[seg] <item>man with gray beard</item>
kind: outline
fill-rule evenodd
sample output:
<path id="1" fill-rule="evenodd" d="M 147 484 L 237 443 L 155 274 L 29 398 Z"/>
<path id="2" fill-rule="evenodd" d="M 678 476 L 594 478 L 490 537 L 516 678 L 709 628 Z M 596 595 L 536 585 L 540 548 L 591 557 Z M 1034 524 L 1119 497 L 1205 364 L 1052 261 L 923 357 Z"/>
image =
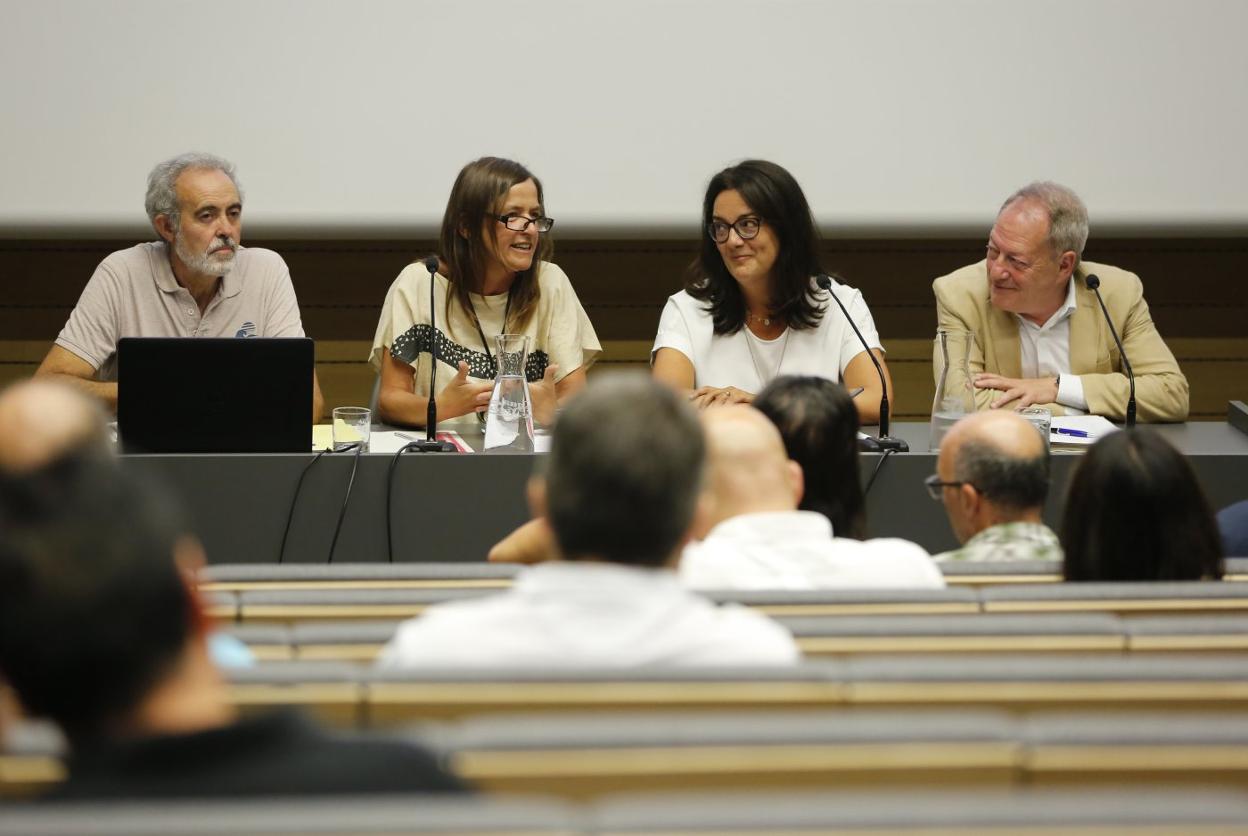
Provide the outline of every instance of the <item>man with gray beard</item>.
<path id="1" fill-rule="evenodd" d="M 242 195 L 232 163 L 210 154 L 190 153 L 157 164 L 149 176 L 144 208 L 159 239 L 110 254 L 96 269 L 65 326 L 35 375 L 64 378 L 102 400 L 112 410 L 116 410 L 117 392 L 116 347 L 121 337 L 304 337 L 304 333 L 289 270 L 277 252 L 241 247 Z M 323 409 L 323 397 L 313 374 L 313 420 L 318 420 Z"/>

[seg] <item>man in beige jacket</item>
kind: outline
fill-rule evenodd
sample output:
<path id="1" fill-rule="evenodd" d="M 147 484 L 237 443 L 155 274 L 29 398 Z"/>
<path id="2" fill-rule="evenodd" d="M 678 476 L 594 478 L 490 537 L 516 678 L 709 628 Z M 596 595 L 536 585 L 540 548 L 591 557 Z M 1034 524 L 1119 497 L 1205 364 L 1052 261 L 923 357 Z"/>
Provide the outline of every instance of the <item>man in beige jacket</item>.
<path id="1" fill-rule="evenodd" d="M 1092 290 L 1085 284 L 1089 274 L 1099 276 L 1102 295 L 1135 375 L 1139 420 L 1158 422 L 1186 420 L 1189 408 L 1188 383 L 1152 321 L 1138 276 L 1118 268 L 1080 260 L 1088 234 L 1087 208 L 1072 190 L 1054 183 L 1037 182 L 1018 190 L 1003 204 L 988 238 L 987 259 L 939 278 L 933 283 L 940 329 L 971 331 L 977 341 L 968 359 L 977 408 L 1019 408 L 1035 405 L 1051 409 L 1055 413 L 1090 413 L 1121 420 L 1125 416 L 1129 385 L 1122 360 Z"/>

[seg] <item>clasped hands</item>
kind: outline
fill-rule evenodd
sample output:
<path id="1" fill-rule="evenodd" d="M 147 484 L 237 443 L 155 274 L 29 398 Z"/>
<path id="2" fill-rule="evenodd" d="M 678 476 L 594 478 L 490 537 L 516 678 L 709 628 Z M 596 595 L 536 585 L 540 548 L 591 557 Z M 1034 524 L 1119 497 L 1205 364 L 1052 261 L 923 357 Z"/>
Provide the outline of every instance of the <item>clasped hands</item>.
<path id="1" fill-rule="evenodd" d="M 1057 379 L 1053 377 L 1026 379 L 1007 378 L 999 375 L 988 373 L 980 373 L 973 376 L 973 385 L 978 389 L 987 389 L 1001 391 L 1002 395 L 991 402 L 990 407 L 996 409 L 1009 405 L 1016 410 L 1037 404 L 1048 404 L 1056 402 L 1058 395 L 1058 386 Z"/>
<path id="2" fill-rule="evenodd" d="M 689 396 L 691 404 L 699 410 L 714 406 L 720 406 L 743 403 L 748 404 L 752 402 L 755 396 L 750 393 L 732 386 L 724 387 L 703 386 L 692 391 Z"/>

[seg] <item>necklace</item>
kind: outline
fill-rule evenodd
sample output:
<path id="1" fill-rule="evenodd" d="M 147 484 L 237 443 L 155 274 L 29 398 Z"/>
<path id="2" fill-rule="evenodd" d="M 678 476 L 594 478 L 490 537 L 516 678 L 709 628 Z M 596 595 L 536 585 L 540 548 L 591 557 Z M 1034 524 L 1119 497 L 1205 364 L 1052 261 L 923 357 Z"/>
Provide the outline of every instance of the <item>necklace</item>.
<path id="1" fill-rule="evenodd" d="M 772 320 L 770 317 L 762 317 L 752 314 L 747 311 L 747 321 L 752 320 L 761 324 L 765 327 L 770 327 Z"/>
<path id="2" fill-rule="evenodd" d="M 786 353 L 791 329 L 785 329 L 779 358 L 774 371 L 770 376 L 764 375 L 754 344 L 755 338 L 747 326 L 745 339 L 751 360 L 761 385 L 764 386 L 778 376 Z"/>

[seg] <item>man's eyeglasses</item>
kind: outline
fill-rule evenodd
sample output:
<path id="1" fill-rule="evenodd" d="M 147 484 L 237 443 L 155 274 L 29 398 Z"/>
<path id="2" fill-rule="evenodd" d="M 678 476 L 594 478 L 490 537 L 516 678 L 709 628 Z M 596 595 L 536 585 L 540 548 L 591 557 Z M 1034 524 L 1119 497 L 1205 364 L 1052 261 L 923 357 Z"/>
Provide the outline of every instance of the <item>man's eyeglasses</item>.
<path id="1" fill-rule="evenodd" d="M 553 226 L 555 220 L 543 216 L 531 218 L 515 213 L 511 213 L 503 215 L 488 215 L 504 225 L 509 229 L 515 231 L 525 231 L 531 223 L 539 233 L 548 232 Z"/>
<path id="2" fill-rule="evenodd" d="M 707 231 L 710 237 L 717 243 L 721 244 L 727 242 L 731 230 L 735 230 L 740 238 L 744 240 L 752 239 L 758 235 L 763 223 L 761 218 L 754 216 L 746 216 L 738 219 L 731 224 L 718 220 L 710 222 L 707 226 Z"/>
<path id="3" fill-rule="evenodd" d="M 935 501 L 942 501 L 942 489 L 948 487 L 960 487 L 964 485 L 970 484 L 974 487 L 972 483 L 964 481 L 955 481 L 949 482 L 941 481 L 938 475 L 934 474 L 924 478 L 924 484 L 931 499 Z"/>

